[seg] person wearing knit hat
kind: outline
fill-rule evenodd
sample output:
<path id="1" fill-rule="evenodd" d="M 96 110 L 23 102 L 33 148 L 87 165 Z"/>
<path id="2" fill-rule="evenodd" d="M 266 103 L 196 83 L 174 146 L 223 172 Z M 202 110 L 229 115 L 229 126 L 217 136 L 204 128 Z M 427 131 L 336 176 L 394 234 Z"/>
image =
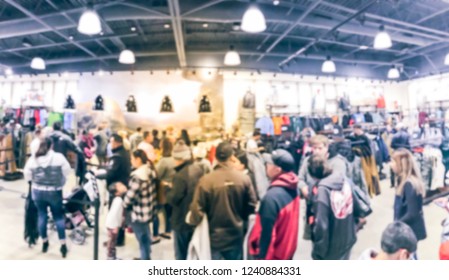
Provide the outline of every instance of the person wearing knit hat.
<path id="1" fill-rule="evenodd" d="M 207 154 L 207 150 L 206 147 L 205 147 L 200 143 L 195 147 L 193 149 L 193 154 L 195 162 L 195 164 L 199 165 L 203 170 L 206 175 L 212 171 L 212 167 L 210 161 L 206 159 Z"/>
<path id="2" fill-rule="evenodd" d="M 174 234 L 174 242 L 175 256 L 177 260 L 186 260 L 189 243 L 192 237 L 194 228 L 185 222 L 185 218 L 189 211 L 189 207 L 192 201 L 194 192 L 198 182 L 204 173 L 202 169 L 192 161 L 192 151 L 183 140 L 178 140 L 175 145 L 172 153 L 175 163 L 175 174 L 173 178 L 172 185 L 168 187 L 168 191 L 166 197 L 167 201 L 173 208 L 171 221 Z"/>

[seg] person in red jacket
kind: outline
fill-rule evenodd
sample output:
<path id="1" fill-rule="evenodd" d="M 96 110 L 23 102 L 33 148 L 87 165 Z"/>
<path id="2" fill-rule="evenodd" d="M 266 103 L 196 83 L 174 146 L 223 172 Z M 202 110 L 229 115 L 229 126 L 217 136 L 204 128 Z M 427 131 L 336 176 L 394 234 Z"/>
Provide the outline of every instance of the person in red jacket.
<path id="1" fill-rule="evenodd" d="M 261 202 L 259 211 L 256 217 L 256 221 L 249 238 L 249 254 L 257 259 L 272 260 L 291 260 L 295 253 L 297 246 L 299 223 L 299 213 L 300 201 L 297 188 L 298 180 L 297 175 L 293 172 L 295 168 L 295 163 L 291 154 L 287 151 L 278 149 L 266 157 L 266 162 L 267 174 L 271 180 L 271 185 Z"/>

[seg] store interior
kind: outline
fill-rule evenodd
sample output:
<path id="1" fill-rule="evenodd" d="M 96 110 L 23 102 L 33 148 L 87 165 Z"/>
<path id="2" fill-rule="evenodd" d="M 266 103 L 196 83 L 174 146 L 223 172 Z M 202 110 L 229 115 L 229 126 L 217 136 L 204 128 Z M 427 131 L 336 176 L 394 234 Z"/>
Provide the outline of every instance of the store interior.
<path id="1" fill-rule="evenodd" d="M 437 192 L 446 185 L 449 157 L 446 147 L 449 136 L 449 53 L 449 27 L 445 20 L 449 10 L 449 2 L 401 0 L 370 1 L 354 0 L 259 0 L 255 1 L 169 0 L 90 1 L 78 0 L 4 0 L 0 5 L 0 113 L 3 129 L 15 120 L 11 134 L 17 145 L 12 155 L 5 151 L 1 152 L 0 217 L 4 233 L 0 237 L 0 259 L 29 259 L 50 260 L 59 258 L 59 252 L 42 255 L 38 247 L 29 248 L 23 237 L 25 198 L 28 192 L 28 185 L 20 174 L 28 157 L 26 137 L 38 123 L 51 126 L 49 119 L 56 118 L 64 123 L 64 128 L 75 135 L 103 123 L 112 131 L 126 130 L 130 136 L 139 126 L 147 130 L 186 129 L 191 139 L 213 145 L 217 140 L 237 138 L 243 142 L 250 138 L 260 119 L 285 117 L 313 123 L 315 134 L 331 135 L 335 125 L 341 125 L 346 136 L 351 134 L 354 123 L 361 124 L 373 141 L 396 124 L 407 127 L 410 135 L 418 135 L 425 128 L 438 129 L 440 154 L 439 163 L 445 171 L 425 185 L 429 191 Z M 379 162 L 379 190 L 370 190 L 373 211 L 353 250 L 351 259 L 356 259 L 367 248 L 379 246 L 382 231 L 393 219 L 394 189 L 390 188 L 388 160 Z M 419 244 L 419 258 L 427 260 L 437 260 L 442 228 L 441 223 L 448 213 L 432 203 L 423 207 L 428 237 Z M 68 259 L 94 259 L 94 231 L 87 228 L 87 239 L 82 245 L 70 244 Z M 271 135 L 278 144 L 290 144 L 302 129 L 284 124 Z M 174 259 L 173 240 L 164 240 L 152 247 L 152 259 Z M 132 234 L 127 234 L 127 246 L 118 249 L 121 259 L 132 259 L 138 253 L 138 245 Z M 302 239 L 303 225 L 301 219 L 296 259 L 309 260 L 312 243 Z M 101 245 L 107 238 L 107 233 L 100 223 L 99 234 L 99 259 L 105 259 L 105 248 Z M 98 18 L 81 27 L 81 20 L 86 10 L 93 11 Z M 106 208 L 101 206 L 99 221 L 104 224 Z M 416 146 L 423 146 L 422 139 L 416 136 Z M 52 232 L 49 239 L 57 241 L 56 232 Z M 2 140 L 2 149 L 8 148 L 6 142 Z M 301 202 L 301 214 L 306 206 Z"/>

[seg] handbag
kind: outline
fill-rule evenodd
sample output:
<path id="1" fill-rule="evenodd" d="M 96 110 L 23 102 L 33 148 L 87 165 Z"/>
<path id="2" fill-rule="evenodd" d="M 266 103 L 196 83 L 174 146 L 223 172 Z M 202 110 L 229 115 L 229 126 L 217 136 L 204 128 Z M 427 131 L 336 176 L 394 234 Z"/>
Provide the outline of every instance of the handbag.
<path id="1" fill-rule="evenodd" d="M 361 218 L 365 218 L 371 214 L 372 213 L 372 209 L 370 204 L 370 200 L 368 194 L 363 191 L 360 187 L 356 185 L 351 182 L 352 188 L 353 199 L 354 213 L 356 217 Z"/>

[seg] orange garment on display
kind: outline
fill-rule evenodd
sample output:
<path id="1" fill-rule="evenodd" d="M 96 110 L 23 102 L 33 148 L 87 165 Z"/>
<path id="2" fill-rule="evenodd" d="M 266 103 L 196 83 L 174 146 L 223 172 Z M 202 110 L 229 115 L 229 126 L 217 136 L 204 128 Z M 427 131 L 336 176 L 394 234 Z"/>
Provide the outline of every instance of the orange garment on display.
<path id="1" fill-rule="evenodd" d="M 277 135 L 281 135 L 282 133 L 282 126 L 284 122 L 282 117 L 273 117 L 272 119 L 274 127 L 274 134 Z"/>

